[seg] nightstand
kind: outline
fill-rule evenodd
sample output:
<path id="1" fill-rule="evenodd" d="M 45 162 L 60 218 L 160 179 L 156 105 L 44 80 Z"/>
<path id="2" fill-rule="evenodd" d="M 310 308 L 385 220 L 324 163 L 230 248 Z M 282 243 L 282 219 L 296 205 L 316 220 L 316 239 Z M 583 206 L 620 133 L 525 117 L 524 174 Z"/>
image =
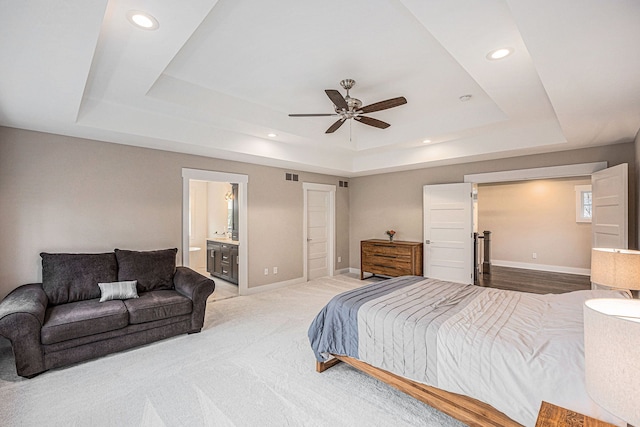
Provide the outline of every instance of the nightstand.
<path id="1" fill-rule="evenodd" d="M 535 427 L 617 427 L 612 424 L 601 421 L 595 419 L 578 413 L 543 401 L 541 405 Z"/>

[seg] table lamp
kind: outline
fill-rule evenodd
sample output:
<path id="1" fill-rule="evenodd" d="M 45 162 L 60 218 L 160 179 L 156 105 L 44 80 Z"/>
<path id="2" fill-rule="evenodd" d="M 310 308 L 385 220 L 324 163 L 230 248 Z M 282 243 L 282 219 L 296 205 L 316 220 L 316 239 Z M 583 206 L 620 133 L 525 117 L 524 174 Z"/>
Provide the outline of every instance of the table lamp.
<path id="1" fill-rule="evenodd" d="M 636 299 L 638 296 L 638 290 L 640 290 L 640 251 L 633 250 L 619 249 L 593 248 L 591 255 L 591 282 L 608 287 L 613 288 L 630 290 Z"/>
<path id="2" fill-rule="evenodd" d="M 592 399 L 606 410 L 630 424 L 640 427 L 640 299 L 613 299 L 594 299 L 586 301 L 584 309 L 585 365 L 586 389 Z"/>

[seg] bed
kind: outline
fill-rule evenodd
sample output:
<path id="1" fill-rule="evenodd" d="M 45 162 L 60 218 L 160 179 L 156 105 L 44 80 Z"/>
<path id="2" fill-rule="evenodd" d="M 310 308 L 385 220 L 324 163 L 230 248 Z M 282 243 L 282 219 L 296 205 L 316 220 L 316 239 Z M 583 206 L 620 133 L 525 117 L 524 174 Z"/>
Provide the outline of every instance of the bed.
<path id="1" fill-rule="evenodd" d="M 400 389 L 434 407 L 470 425 L 534 426 L 542 400 L 614 424 L 624 426 L 623 422 L 596 405 L 587 395 L 584 383 L 583 302 L 592 298 L 630 298 L 626 292 L 605 290 L 579 291 L 555 295 L 541 295 L 479 287 L 412 276 L 404 276 L 366 285 L 336 296 L 320 311 L 309 328 L 309 339 L 317 361 L 317 370 L 321 372 L 338 362 L 343 361 Z"/>

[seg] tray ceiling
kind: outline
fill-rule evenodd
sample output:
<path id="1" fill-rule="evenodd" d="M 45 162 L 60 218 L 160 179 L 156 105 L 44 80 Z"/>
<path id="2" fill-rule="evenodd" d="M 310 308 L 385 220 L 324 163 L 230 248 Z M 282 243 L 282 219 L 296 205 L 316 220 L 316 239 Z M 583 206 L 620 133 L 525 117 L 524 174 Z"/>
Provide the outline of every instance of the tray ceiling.
<path id="1" fill-rule="evenodd" d="M 350 176 L 631 141 L 640 127 L 640 2 L 634 1 L 569 0 L 483 1 L 364 0 L 303 2 L 292 0 L 269 2 L 255 0 L 129 1 L 81 0 L 58 2 L 31 0 L 27 2 L 0 1 L 0 53 L 4 59 L 0 71 L 0 125 L 261 164 Z M 345 93 L 338 83 L 347 77 L 357 80 L 350 94 L 366 104 L 404 95 L 408 104 L 368 115 L 392 125 L 383 131 L 351 120 L 331 135 L 323 133 L 336 119 L 332 117 L 291 118 L 288 113 L 332 113 L 333 107 L 323 90 L 337 89 Z M 127 12 L 141 9 L 156 18 L 160 27 L 154 31 L 138 29 L 127 20 Z M 501 60 L 488 60 L 487 53 L 501 47 L 513 48 L 513 54 Z"/>

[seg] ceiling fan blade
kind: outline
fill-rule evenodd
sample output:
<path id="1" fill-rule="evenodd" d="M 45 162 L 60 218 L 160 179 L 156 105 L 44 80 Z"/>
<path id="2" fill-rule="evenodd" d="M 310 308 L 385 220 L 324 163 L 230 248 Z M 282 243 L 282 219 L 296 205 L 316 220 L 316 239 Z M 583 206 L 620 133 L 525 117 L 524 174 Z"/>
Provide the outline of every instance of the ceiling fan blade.
<path id="1" fill-rule="evenodd" d="M 343 119 L 342 117 L 341 119 L 337 121 L 327 129 L 325 133 L 332 133 L 336 131 L 345 121 L 344 117 Z"/>
<path id="2" fill-rule="evenodd" d="M 354 118 L 362 123 L 375 127 L 379 128 L 384 129 L 388 128 L 391 125 L 387 123 L 373 118 L 363 116 L 359 116 Z"/>
<path id="3" fill-rule="evenodd" d="M 348 110 L 348 105 L 346 101 L 339 91 L 328 89 L 330 90 L 325 90 L 325 92 L 329 98 L 330 98 L 334 105 L 340 109 Z"/>
<path id="4" fill-rule="evenodd" d="M 318 113 L 316 114 L 290 114 L 287 116 L 292 117 L 313 117 L 332 116 L 338 116 L 338 114 L 332 113 Z"/>
<path id="5" fill-rule="evenodd" d="M 360 112 L 365 113 L 369 113 L 373 112 L 387 109 L 399 106 L 407 103 L 406 98 L 402 97 L 394 98 L 368 105 L 358 110 Z"/>

